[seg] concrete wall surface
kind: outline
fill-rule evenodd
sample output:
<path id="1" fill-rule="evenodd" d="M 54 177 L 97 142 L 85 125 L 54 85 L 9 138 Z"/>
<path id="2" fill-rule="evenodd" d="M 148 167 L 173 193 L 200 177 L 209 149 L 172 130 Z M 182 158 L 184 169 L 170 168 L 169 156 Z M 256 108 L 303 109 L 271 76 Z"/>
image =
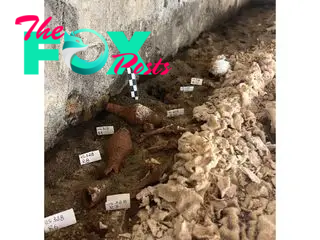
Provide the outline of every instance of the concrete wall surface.
<path id="1" fill-rule="evenodd" d="M 90 28 L 103 35 L 108 42 L 109 52 L 109 58 L 105 66 L 99 71 L 91 75 L 79 75 L 70 70 L 64 62 L 62 55 L 63 37 L 60 44 L 46 46 L 46 48 L 58 48 L 60 56 L 59 61 L 46 61 L 45 66 L 45 150 L 51 148 L 58 141 L 62 131 L 68 127 L 89 119 L 102 108 L 102 102 L 107 100 L 110 95 L 119 94 L 125 82 L 120 75 L 106 75 L 114 60 L 111 55 L 119 53 L 106 31 L 123 31 L 129 40 L 135 31 L 151 31 L 151 33 L 139 52 L 144 62 L 156 62 L 160 59 L 176 54 L 179 48 L 189 45 L 198 37 L 201 32 L 211 27 L 220 17 L 240 8 L 250 0 L 45 0 L 45 18 L 53 16 L 49 25 L 50 29 L 62 25 L 68 33 L 84 28 Z M 86 51 L 76 55 L 90 61 L 95 60 L 104 49 L 101 40 L 93 34 L 87 33 L 80 33 L 83 42 L 90 46 Z"/>

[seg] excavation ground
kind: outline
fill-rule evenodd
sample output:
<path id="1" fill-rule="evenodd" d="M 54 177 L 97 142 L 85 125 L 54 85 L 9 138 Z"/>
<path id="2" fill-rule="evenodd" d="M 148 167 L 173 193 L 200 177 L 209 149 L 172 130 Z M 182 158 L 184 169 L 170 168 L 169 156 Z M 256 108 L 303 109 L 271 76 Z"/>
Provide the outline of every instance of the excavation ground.
<path id="1" fill-rule="evenodd" d="M 178 132 L 166 135 L 162 134 L 152 136 L 139 143 L 140 136 L 144 131 L 141 126 L 133 126 L 111 113 L 101 112 L 92 120 L 67 130 L 62 140 L 52 149 L 45 154 L 45 217 L 68 209 L 73 208 L 77 219 L 77 223 L 69 227 L 52 232 L 45 235 L 47 240 L 60 239 L 118 239 L 118 233 L 131 232 L 131 228 L 137 220 L 136 215 L 139 209 L 139 202 L 134 199 L 135 194 L 144 187 L 166 180 L 165 176 L 169 174 L 170 167 L 174 164 L 176 149 L 151 153 L 147 149 L 172 139 L 176 140 L 182 135 Z M 210 32 L 204 32 L 193 45 L 179 53 L 170 63 L 172 69 L 167 75 L 150 78 L 138 82 L 139 100 L 135 101 L 130 96 L 129 86 L 125 88 L 121 94 L 110 99 L 109 102 L 125 105 L 130 105 L 138 102 L 152 109 L 164 118 L 163 126 L 174 124 L 182 127 L 195 129 L 201 126 L 200 122 L 195 122 L 192 117 L 193 108 L 204 103 L 214 90 L 221 85 L 220 79 L 209 74 L 212 59 L 221 54 L 227 57 L 256 48 L 264 48 L 267 53 L 275 44 L 275 32 L 266 30 L 274 25 L 275 17 L 275 11 L 274 6 L 256 6 L 241 10 L 237 16 Z M 103 178 L 103 171 L 108 160 L 103 148 L 110 136 L 97 136 L 95 127 L 109 125 L 114 126 L 115 131 L 124 126 L 131 130 L 134 151 L 126 160 L 124 165 L 119 174 L 112 173 L 107 178 Z M 131 209 L 106 212 L 104 202 L 90 209 L 84 207 L 85 195 L 84 189 L 93 182 L 104 179 L 111 186 L 107 194 L 131 193 Z M 251 110 L 258 116 L 258 120 L 264 125 L 267 138 L 271 143 L 275 143 L 275 135 L 270 133 L 270 123 L 264 113 L 264 100 L 276 101 L 275 82 L 271 82 L 266 88 L 267 94 L 261 98 L 256 99 L 256 103 Z M 103 160 L 85 165 L 80 165 L 79 154 L 99 149 Z M 198 77 L 204 79 L 204 85 L 196 86 L 193 92 L 187 93 L 180 91 L 180 86 L 190 85 L 191 77 Z M 185 108 L 185 115 L 167 119 L 165 111 L 177 108 Z M 156 176 L 145 178 L 152 168 L 157 168 L 166 173 L 163 177 Z M 151 158 L 157 159 L 161 164 L 157 166 L 152 166 L 145 161 Z M 106 225 L 107 229 L 100 229 L 99 223 Z"/>

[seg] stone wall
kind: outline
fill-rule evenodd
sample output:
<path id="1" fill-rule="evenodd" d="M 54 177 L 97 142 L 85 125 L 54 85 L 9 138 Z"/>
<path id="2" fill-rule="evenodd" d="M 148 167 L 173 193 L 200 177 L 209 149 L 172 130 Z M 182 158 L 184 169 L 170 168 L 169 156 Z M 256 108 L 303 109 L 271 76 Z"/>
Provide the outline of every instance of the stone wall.
<path id="1" fill-rule="evenodd" d="M 109 47 L 109 58 L 104 68 L 92 75 L 84 76 L 75 73 L 68 69 L 62 57 L 63 38 L 60 45 L 50 45 L 45 48 L 59 48 L 60 61 L 46 61 L 45 66 L 45 150 L 51 148 L 59 139 L 60 133 L 68 127 L 93 117 L 102 107 L 102 102 L 108 99 L 110 95 L 119 94 L 125 82 L 121 76 L 111 75 L 105 75 L 114 60 L 110 56 L 119 52 L 105 31 L 123 31 L 129 39 L 135 31 L 152 31 L 139 53 L 145 63 L 158 61 L 160 57 L 165 58 L 176 54 L 179 48 L 189 45 L 203 32 L 215 24 L 223 16 L 228 16 L 229 13 L 238 9 L 250 0 L 107 0 L 45 0 L 45 18 L 52 16 L 49 27 L 63 26 L 68 33 L 83 28 L 90 28 L 100 33 L 106 38 Z M 77 55 L 84 59 L 95 60 L 103 50 L 103 44 L 94 34 L 82 33 L 80 35 L 84 43 L 90 46 L 85 52 Z"/>

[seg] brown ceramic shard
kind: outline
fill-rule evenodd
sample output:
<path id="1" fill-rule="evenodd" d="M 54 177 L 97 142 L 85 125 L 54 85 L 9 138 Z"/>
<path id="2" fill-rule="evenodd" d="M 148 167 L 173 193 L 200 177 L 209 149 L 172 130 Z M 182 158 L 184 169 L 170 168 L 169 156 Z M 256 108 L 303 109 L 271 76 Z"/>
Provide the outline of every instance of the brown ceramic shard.
<path id="1" fill-rule="evenodd" d="M 149 165 L 149 171 L 146 176 L 141 179 L 140 180 L 137 184 L 137 186 L 131 190 L 131 197 L 135 198 L 138 193 L 144 188 L 148 186 L 151 186 L 156 184 L 159 183 L 164 174 L 167 173 L 169 176 L 171 172 L 171 166 L 173 165 L 172 160 L 173 162 L 173 157 L 171 156 L 167 161 L 163 161 L 160 165 L 156 164 Z"/>
<path id="2" fill-rule="evenodd" d="M 162 121 L 159 115 L 149 108 L 143 105 L 139 104 L 135 104 L 132 106 L 122 106 L 117 104 L 109 103 L 106 106 L 106 110 L 109 112 L 113 113 L 123 118 L 131 124 L 143 125 L 145 123 L 150 123 L 154 125 L 155 126 L 160 126 Z"/>
<path id="3" fill-rule="evenodd" d="M 114 134 L 111 137 L 108 141 L 105 147 L 105 152 L 108 157 L 107 164 L 107 166 L 104 172 L 105 175 L 108 175 L 112 170 L 116 173 L 118 173 L 120 169 L 123 164 L 125 159 L 131 152 L 133 148 L 132 143 L 131 136 L 129 130 L 125 128 L 121 128 Z"/>
<path id="4" fill-rule="evenodd" d="M 150 165 L 150 170 L 148 174 L 142 179 L 139 182 L 138 187 L 139 185 L 138 189 L 142 189 L 150 185 L 153 185 L 159 183 L 161 178 L 162 177 L 164 173 L 168 172 L 173 164 L 172 161 L 173 161 L 173 157 L 171 155 L 171 159 L 167 161 L 161 162 L 161 164 L 159 165 Z"/>
<path id="5" fill-rule="evenodd" d="M 95 206 L 104 200 L 105 200 L 107 194 L 107 190 L 110 189 L 110 183 L 106 181 L 101 180 L 99 181 L 93 182 L 91 185 L 84 189 L 83 196 L 83 202 L 86 208 L 91 208 Z"/>

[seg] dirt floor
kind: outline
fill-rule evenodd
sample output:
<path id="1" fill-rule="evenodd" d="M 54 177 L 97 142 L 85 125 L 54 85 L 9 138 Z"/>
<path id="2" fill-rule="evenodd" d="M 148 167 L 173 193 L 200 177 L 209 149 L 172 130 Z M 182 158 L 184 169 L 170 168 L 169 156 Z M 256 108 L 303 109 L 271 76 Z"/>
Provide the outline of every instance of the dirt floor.
<path id="1" fill-rule="evenodd" d="M 173 124 L 186 128 L 187 133 L 180 132 L 154 135 L 141 142 L 141 134 L 145 131 L 142 126 L 133 126 L 114 114 L 102 112 L 93 120 L 66 131 L 64 139 L 53 149 L 46 153 L 45 176 L 45 217 L 73 207 L 77 220 L 77 224 L 45 234 L 46 239 L 90 240 L 99 239 L 259 239 L 275 239 L 275 117 L 274 113 L 276 96 L 275 87 L 275 10 L 274 6 L 244 8 L 237 16 L 216 29 L 203 33 L 193 45 L 181 51 L 170 63 L 172 69 L 167 75 L 150 78 L 140 78 L 138 83 L 139 101 L 132 100 L 127 87 L 122 94 L 108 101 L 126 106 L 138 102 L 150 108 L 163 117 L 163 126 Z M 97 136 L 95 127 L 113 124 L 115 131 L 124 126 L 131 131 L 134 151 L 126 160 L 119 174 L 111 173 L 107 178 L 102 174 L 108 160 L 103 148 L 110 136 Z M 131 193 L 131 209 L 107 212 L 103 201 L 92 208 L 84 207 L 88 197 L 84 190 L 98 180 L 108 185 L 108 195 L 123 193 Z M 224 54 L 231 65 L 231 70 L 224 76 L 215 76 L 210 72 L 217 56 Z M 82 166 L 79 163 L 79 154 L 99 149 L 103 160 Z M 178 149 L 154 152 L 147 149 L 169 140 L 178 142 Z M 196 86 L 193 92 L 187 93 L 179 91 L 180 86 L 189 85 L 192 77 L 204 78 L 202 86 Z M 186 113 L 182 116 L 167 119 L 166 110 L 184 108 Z M 156 164 L 145 161 L 153 158 L 162 164 Z"/>

